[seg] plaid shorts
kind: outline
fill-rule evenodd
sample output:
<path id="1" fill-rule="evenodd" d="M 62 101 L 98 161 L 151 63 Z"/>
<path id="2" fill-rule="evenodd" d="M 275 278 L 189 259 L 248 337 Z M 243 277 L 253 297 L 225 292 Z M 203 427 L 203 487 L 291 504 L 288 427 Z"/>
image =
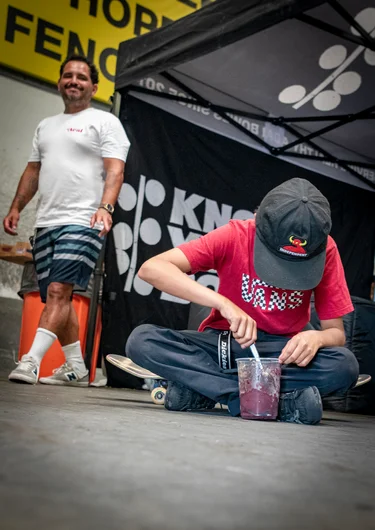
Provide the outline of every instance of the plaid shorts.
<path id="1" fill-rule="evenodd" d="M 49 284 L 53 282 L 66 283 L 78 286 L 85 290 L 100 253 L 104 239 L 99 237 L 99 231 L 94 229 L 78 225 L 39 228 L 36 230 L 33 248 L 33 255 L 40 292 L 41 300 L 45 303 Z"/>

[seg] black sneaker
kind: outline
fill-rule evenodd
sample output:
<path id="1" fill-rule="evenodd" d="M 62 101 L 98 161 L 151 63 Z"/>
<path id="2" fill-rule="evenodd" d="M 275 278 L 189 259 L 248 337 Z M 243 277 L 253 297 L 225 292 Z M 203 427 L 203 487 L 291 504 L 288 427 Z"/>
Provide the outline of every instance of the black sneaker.
<path id="1" fill-rule="evenodd" d="M 319 391 L 314 385 L 303 389 L 281 394 L 280 396 L 278 420 L 286 422 L 315 425 L 319 423 L 322 417 L 323 410 L 321 397 Z"/>
<path id="2" fill-rule="evenodd" d="M 206 410 L 215 408 L 216 402 L 189 388 L 184 386 L 180 383 L 168 381 L 168 387 L 166 393 L 164 406 L 167 410 L 174 411 Z"/>

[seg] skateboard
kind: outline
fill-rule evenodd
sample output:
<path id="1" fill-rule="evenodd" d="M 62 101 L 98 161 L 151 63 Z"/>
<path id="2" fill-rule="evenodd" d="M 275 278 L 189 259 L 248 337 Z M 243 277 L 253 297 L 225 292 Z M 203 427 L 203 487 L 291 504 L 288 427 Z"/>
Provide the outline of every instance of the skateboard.
<path id="1" fill-rule="evenodd" d="M 128 358 L 120 355 L 112 354 L 108 354 L 106 357 L 107 361 L 122 370 L 132 375 L 143 379 L 152 381 L 151 388 L 151 398 L 154 403 L 160 405 L 164 405 L 167 386 L 167 381 L 156 374 L 136 364 Z"/>

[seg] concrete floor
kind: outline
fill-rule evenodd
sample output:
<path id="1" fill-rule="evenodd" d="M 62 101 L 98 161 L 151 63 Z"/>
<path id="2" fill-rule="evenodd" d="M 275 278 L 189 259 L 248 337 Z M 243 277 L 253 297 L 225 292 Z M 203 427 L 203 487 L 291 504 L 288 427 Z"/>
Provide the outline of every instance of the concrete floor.
<path id="1" fill-rule="evenodd" d="M 9 384 L 4 373 L 0 377 L 0 477 L 0 526 L 2 530 L 40 529 L 69 530 L 81 529 L 156 530 L 220 529 L 227 530 L 300 530 L 375 529 L 375 417 L 326 413 L 322 424 L 317 427 L 289 424 L 246 421 L 232 418 L 219 409 L 211 413 L 172 413 L 151 403 L 149 392 L 104 388 L 73 388 Z"/>
<path id="2" fill-rule="evenodd" d="M 6 377 L 14 365 L 13 358 L 17 356 L 22 304 L 20 300 L 0 299 L 0 530 L 103 530 L 285 530 L 341 530 L 357 528 L 368 530 L 375 528 L 375 417 L 326 412 L 322 424 L 316 427 L 277 423 L 253 422 L 232 418 L 219 409 L 211 413 L 171 413 L 152 403 L 148 392 L 103 388 L 75 388 L 20 385 L 9 383 Z"/>

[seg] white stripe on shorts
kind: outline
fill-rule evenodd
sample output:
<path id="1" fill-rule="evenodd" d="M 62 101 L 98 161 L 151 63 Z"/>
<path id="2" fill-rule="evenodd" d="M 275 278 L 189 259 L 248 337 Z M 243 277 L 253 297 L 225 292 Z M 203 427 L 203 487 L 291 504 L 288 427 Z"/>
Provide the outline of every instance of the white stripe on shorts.
<path id="1" fill-rule="evenodd" d="M 38 281 L 39 281 L 49 276 L 50 272 L 50 269 L 47 270 L 40 274 L 37 274 L 37 277 Z"/>
<path id="2" fill-rule="evenodd" d="M 42 251 L 39 252 L 35 254 L 35 259 L 37 260 L 46 256 L 53 253 L 53 247 L 51 246 L 49 247 L 48 247 Z"/>
<path id="3" fill-rule="evenodd" d="M 88 265 L 93 268 L 95 267 L 95 263 L 85 256 L 74 254 L 70 254 L 64 253 L 66 254 L 55 254 L 53 258 L 53 260 L 63 260 L 78 261 L 82 261 Z"/>
<path id="4" fill-rule="evenodd" d="M 68 234 L 62 236 L 63 239 L 67 239 L 83 241 L 89 242 L 98 248 L 101 249 L 102 245 L 102 242 L 99 242 L 93 238 L 87 235 L 77 234 Z"/>

